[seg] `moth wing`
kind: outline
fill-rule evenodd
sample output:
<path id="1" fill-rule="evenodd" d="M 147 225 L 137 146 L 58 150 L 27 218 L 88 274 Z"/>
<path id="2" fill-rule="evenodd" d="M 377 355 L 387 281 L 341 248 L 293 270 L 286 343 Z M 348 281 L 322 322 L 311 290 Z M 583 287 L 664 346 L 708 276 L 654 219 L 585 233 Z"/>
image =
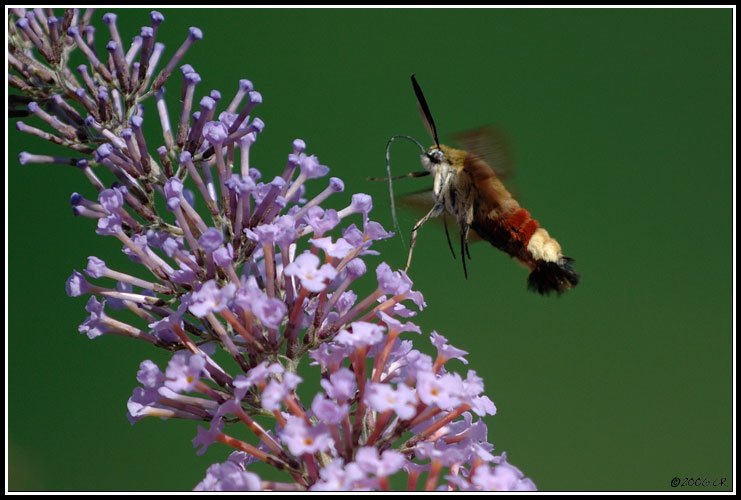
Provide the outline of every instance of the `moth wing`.
<path id="1" fill-rule="evenodd" d="M 452 137 L 456 145 L 470 154 L 479 158 L 491 168 L 498 178 L 503 180 L 509 178 L 514 171 L 513 164 L 513 149 L 511 142 L 502 130 L 492 125 L 488 125 L 458 133 Z"/>
<path id="2" fill-rule="evenodd" d="M 426 213 L 431 209 L 434 204 L 434 198 L 432 190 L 432 187 L 426 188 L 402 195 L 397 198 L 399 205 L 417 212 Z"/>

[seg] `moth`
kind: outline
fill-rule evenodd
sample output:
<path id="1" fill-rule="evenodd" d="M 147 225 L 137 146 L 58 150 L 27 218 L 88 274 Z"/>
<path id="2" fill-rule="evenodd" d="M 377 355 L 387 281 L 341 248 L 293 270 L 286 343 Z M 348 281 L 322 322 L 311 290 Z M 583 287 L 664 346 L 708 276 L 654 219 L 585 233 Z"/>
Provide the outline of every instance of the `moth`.
<path id="1" fill-rule="evenodd" d="M 529 269 L 528 288 L 543 295 L 553 292 L 562 293 L 578 284 L 580 277 L 572 267 L 573 259 L 564 256 L 560 245 L 518 202 L 505 187 L 491 166 L 477 152 L 451 148 L 439 143 L 435 124 L 426 100 L 414 75 L 411 79 L 422 120 L 434 142 L 433 146 L 426 149 L 415 139 L 409 136 L 397 135 L 388 140 L 386 151 L 387 178 L 370 178 L 370 180 L 388 180 L 391 192 L 391 181 L 407 177 L 433 176 L 432 192 L 434 203 L 431 209 L 413 226 L 406 269 L 410 267 L 418 230 L 430 219 L 442 215 L 449 247 L 455 259 L 455 253 L 447 230 L 446 215 L 454 217 L 458 224 L 460 233 L 460 250 L 464 274 L 467 279 L 466 257 L 470 260 L 468 244 L 471 231 L 497 248 L 509 255 Z M 414 142 L 420 149 L 423 170 L 391 178 L 389 152 L 392 141 L 402 138 Z M 391 193 L 393 217 L 396 225 L 395 210 Z"/>

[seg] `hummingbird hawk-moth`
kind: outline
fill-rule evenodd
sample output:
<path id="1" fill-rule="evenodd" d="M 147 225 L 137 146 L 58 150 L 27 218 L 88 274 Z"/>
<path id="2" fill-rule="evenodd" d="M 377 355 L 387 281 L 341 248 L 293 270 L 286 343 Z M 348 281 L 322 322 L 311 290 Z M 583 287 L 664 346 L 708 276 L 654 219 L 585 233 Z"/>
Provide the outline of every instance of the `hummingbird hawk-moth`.
<path id="1" fill-rule="evenodd" d="M 455 256 L 445 222 L 445 215 L 455 217 L 460 230 L 460 250 L 464 273 L 467 278 L 466 258 L 470 259 L 468 248 L 469 234 L 471 230 L 477 235 L 524 265 L 531 271 L 528 280 L 528 288 L 543 295 L 554 291 L 560 294 L 577 285 L 580 277 L 572 268 L 573 259 L 564 256 L 559 243 L 523 208 L 502 183 L 492 167 L 477 152 L 451 148 L 439 143 L 435 124 L 420 86 L 412 74 L 411 79 L 422 120 L 434 142 L 433 146 L 426 149 L 413 137 L 401 135 L 393 136 L 387 143 L 386 155 L 388 178 L 372 178 L 372 180 L 394 180 L 406 177 L 433 176 L 433 207 L 413 226 L 406 269 L 410 267 L 418 230 L 429 219 L 442 215 L 451 252 Z M 389 148 L 392 142 L 400 138 L 411 140 L 421 149 L 421 166 L 426 170 L 395 177 L 390 176 Z"/>

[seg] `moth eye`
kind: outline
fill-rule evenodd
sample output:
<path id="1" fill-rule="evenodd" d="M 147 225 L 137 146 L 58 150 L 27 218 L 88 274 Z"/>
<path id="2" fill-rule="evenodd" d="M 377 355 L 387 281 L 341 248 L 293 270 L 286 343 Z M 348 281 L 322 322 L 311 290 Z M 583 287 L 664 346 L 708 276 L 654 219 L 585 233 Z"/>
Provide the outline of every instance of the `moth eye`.
<path id="1" fill-rule="evenodd" d="M 428 159 L 432 162 L 437 164 L 442 162 L 444 158 L 444 153 L 439 149 L 433 149 L 429 151 L 428 150 L 427 155 Z"/>

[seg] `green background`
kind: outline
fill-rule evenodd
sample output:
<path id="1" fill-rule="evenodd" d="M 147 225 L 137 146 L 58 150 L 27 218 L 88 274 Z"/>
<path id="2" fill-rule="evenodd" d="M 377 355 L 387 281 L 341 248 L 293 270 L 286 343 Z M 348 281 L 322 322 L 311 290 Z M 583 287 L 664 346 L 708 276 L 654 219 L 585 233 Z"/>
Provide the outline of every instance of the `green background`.
<path id="1" fill-rule="evenodd" d="M 391 229 L 387 184 L 365 182 L 367 176 L 384 175 L 384 147 L 391 134 L 409 134 L 428 144 L 408 77 L 415 72 L 431 107 L 442 143 L 455 133 L 493 122 L 509 135 L 516 156 L 513 183 L 523 205 L 557 238 L 583 277 L 579 286 L 558 299 L 526 292 L 526 270 L 484 242 L 472 246 L 468 281 L 449 253 L 443 232 L 432 223 L 422 229 L 410 275 L 429 305 L 416 319 L 426 333 L 434 329 L 470 353 L 468 367 L 450 361 L 449 370 L 476 369 L 499 412 L 488 420 L 489 440 L 543 490 L 694 490 L 669 487 L 673 477 L 726 478 L 726 488 L 699 488 L 707 492 L 732 489 L 733 370 L 732 9 L 464 9 L 167 10 L 157 38 L 167 43 L 167 60 L 193 25 L 205 34 L 184 58 L 203 76 L 196 99 L 217 88 L 228 104 L 240 78 L 250 78 L 265 100 L 256 113 L 267 125 L 253 151 L 253 164 L 270 177 L 281 172 L 293 138 L 301 137 L 347 188 L 326 206 L 344 207 L 354 191 L 374 195 L 373 217 Z M 92 221 L 73 217 L 67 199 L 74 190 L 93 198 L 93 190 L 75 168 L 16 163 L 19 151 L 62 153 L 12 130 L 8 134 L 8 288 L 7 371 L 8 487 L 12 490 L 188 490 L 201 480 L 209 463 L 224 460 L 229 451 L 216 445 L 199 457 L 189 441 L 195 436 L 195 423 L 146 420 L 131 427 L 124 416 L 140 360 L 151 357 L 163 367 L 167 357 L 133 341 L 107 336 L 92 341 L 77 333 L 87 299 L 69 299 L 64 292 L 65 279 L 92 255 L 135 272 L 115 240 L 95 235 Z M 118 9 L 119 28 L 125 41 L 149 23 L 147 9 Z M 391 149 L 395 174 L 420 169 L 414 146 L 400 142 Z M 403 267 L 407 252 L 396 238 L 376 246 L 394 267 Z M 169 82 L 170 120 L 177 121 L 180 75 Z M 394 186 L 399 195 L 429 186 L 429 178 L 401 180 Z M 108 38 L 100 9 L 95 15 L 100 52 Z M 400 221 L 406 233 L 419 215 L 401 209 Z M 380 260 L 368 259 L 367 291 L 374 287 L 373 269 Z M 310 195 L 324 188 L 325 181 L 309 183 Z M 158 121 L 151 101 L 147 111 L 150 125 Z M 152 151 L 162 138 L 151 134 Z M 413 340 L 426 349 L 425 336 Z"/>

